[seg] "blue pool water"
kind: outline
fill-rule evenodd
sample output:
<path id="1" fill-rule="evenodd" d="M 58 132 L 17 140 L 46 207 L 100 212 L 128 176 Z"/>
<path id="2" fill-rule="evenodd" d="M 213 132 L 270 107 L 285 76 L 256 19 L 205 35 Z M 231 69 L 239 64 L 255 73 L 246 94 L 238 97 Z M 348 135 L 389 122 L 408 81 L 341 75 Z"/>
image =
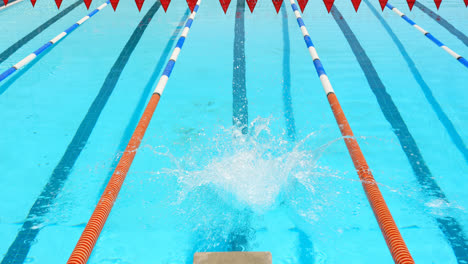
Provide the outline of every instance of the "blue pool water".
<path id="1" fill-rule="evenodd" d="M 271 1 L 259 1 L 253 15 L 241 1 L 233 0 L 225 16 L 217 0 L 204 0 L 154 116 L 117 200 L 90 259 L 90 263 L 191 263 L 194 251 L 271 251 L 274 263 L 392 263 L 392 259 L 362 188 L 313 66 L 290 6 L 286 3 L 277 16 Z M 0 187 L 0 251 L 3 263 L 64 263 L 71 253 L 136 125 L 189 13 L 184 2 L 173 2 L 165 14 L 157 2 L 147 0 L 140 14 L 133 1 L 121 1 L 115 13 L 109 5 L 32 63 L 0 83 Z M 337 95 L 404 239 L 416 263 L 468 263 L 468 199 L 466 195 L 468 167 L 468 108 L 466 103 L 468 70 L 390 10 L 381 11 L 378 2 L 364 0 L 357 15 L 350 2 L 338 1 L 329 15 L 321 1 L 311 1 L 306 8 L 303 18 Z M 95 0 L 88 11 L 83 4 L 66 0 L 58 12 L 54 1 L 38 1 L 34 9 L 25 1 L 0 11 L 0 72 L 6 70 L 104 2 Z M 389 2 L 462 56 L 468 57 L 468 11 L 461 0 L 445 0 L 437 13 L 431 1 L 420 1 L 410 13 L 405 1 Z"/>

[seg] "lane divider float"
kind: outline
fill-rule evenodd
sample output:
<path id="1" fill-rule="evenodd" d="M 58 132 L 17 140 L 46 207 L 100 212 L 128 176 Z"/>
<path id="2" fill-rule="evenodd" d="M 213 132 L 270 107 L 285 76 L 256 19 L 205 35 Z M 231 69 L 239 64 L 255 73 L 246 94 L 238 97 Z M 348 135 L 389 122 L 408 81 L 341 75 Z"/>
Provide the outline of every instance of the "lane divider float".
<path id="1" fill-rule="evenodd" d="M 446 46 L 440 41 L 431 34 L 419 26 L 412 20 L 409 18 L 403 13 L 393 6 L 387 2 L 386 7 L 388 8 L 394 12 L 407 22 L 414 27 L 428 38 L 438 46 L 444 50 L 453 57 L 466 67 L 468 68 L 468 60 L 467 60 L 463 57 L 452 50 Z"/>
<path id="2" fill-rule="evenodd" d="M 170 76 L 185 40 L 188 34 L 200 4 L 201 0 L 198 1 L 187 21 L 179 39 L 151 97 L 137 126 L 133 133 L 131 138 L 100 199 L 78 242 L 67 263 L 72 264 L 86 264 L 97 241 L 112 208 L 131 165 L 149 124 Z"/>
<path id="3" fill-rule="evenodd" d="M 93 11 L 86 16 L 81 19 L 63 32 L 58 35 L 29 55 L 7 70 L 0 74 L 0 82 L 8 77 L 15 72 L 27 65 L 43 52 L 58 42 L 67 35 L 74 31 L 75 29 L 108 5 L 111 1 L 107 1 L 107 2 L 103 4 Z"/>
<path id="4" fill-rule="evenodd" d="M 16 0 L 18 1 L 8 2 L 10 3 L 6 4 L 5 5 L 0 7 L 0 11 L 7 8 L 17 4 L 23 1 L 24 0 Z"/>
<path id="5" fill-rule="evenodd" d="M 415 263 L 399 231 L 374 178 L 370 170 L 363 154 L 341 107 L 314 46 L 300 14 L 299 10 L 294 0 L 290 0 L 290 2 L 306 44 L 313 61 L 316 70 L 328 100 L 345 142 L 350 155 L 367 197 L 394 261 L 399 264 L 404 264 Z"/>

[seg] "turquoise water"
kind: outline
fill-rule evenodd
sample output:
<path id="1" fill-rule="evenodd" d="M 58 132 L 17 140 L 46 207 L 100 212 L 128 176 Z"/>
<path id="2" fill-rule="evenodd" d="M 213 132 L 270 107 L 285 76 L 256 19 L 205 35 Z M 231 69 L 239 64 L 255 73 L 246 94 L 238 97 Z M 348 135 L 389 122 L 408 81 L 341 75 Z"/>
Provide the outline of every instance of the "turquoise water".
<path id="1" fill-rule="evenodd" d="M 252 15 L 246 6 L 244 25 L 245 58 L 235 52 L 236 38 L 242 33 L 236 25 L 236 0 L 232 2 L 226 15 L 215 0 L 203 1 L 159 105 L 89 263 L 191 263 L 194 251 L 271 251 L 275 263 L 392 263 L 392 259 L 366 198 L 319 81 L 290 6 L 285 4 L 277 16 L 270 1 L 260 1 Z M 165 14 L 154 1 L 147 0 L 140 14 L 132 1 L 121 1 L 115 13 L 109 5 L 31 64 L 0 84 L 0 187 L 0 251 L 4 263 L 62 263 L 66 261 L 79 238 L 165 64 L 187 14 L 186 5 L 174 1 Z M 311 1 L 306 8 L 303 18 L 336 93 L 407 245 L 417 263 L 465 263 L 468 259 L 467 171 L 466 149 L 468 116 L 466 83 L 468 70 L 387 8 L 382 14 L 378 2 L 368 4 L 363 1 L 357 15 L 349 2 L 338 1 L 335 5 L 359 43 L 353 42 L 319 1 Z M 52 1 L 38 1 L 34 9 L 26 1 L 0 11 L 0 53 L 59 12 Z M 82 3 L 14 52 L 0 64 L 2 72 L 89 13 Z M 468 56 L 468 46 L 416 6 L 411 13 L 404 1 L 389 2 L 460 55 Z M 468 34 L 468 11 L 461 0 L 444 0 L 438 14 L 462 33 Z M 248 109 L 247 130 L 233 126 L 233 116 Z M 239 95 L 232 87 L 245 87 L 248 107 Z M 444 230 L 444 221 L 456 222 L 461 229 Z M 348 40 L 361 47 L 365 54 L 353 51 Z M 245 66 L 232 66 L 235 57 L 245 60 Z M 245 86 L 240 82 L 239 67 L 245 70 Z M 361 67 L 358 60 L 366 57 L 372 62 Z M 431 1 L 421 1 L 426 6 L 435 11 Z M 62 10 L 75 2 L 64 0 Z M 33 205 L 42 197 L 49 203 Z M 95 0 L 89 10 L 103 3 Z M 51 192 L 42 192 L 49 182 Z"/>

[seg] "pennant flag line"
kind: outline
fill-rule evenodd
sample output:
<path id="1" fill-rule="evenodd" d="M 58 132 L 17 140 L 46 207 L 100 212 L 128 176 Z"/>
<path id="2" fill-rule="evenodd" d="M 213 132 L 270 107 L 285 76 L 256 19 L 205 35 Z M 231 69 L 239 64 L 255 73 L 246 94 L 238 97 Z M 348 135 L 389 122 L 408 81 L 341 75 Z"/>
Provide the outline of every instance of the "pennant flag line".
<path id="1" fill-rule="evenodd" d="M 186 0 L 189 8 L 192 13 L 195 6 L 196 6 L 197 0 Z"/>
<path id="2" fill-rule="evenodd" d="M 160 2 L 165 12 L 167 12 L 168 7 L 171 1 L 172 0 L 160 0 Z"/>
<path id="3" fill-rule="evenodd" d="M 335 0 L 323 0 L 324 3 L 328 12 L 329 14 L 330 12 L 330 11 L 333 5 L 334 1 Z"/>
<path id="4" fill-rule="evenodd" d="M 135 2 L 139 11 L 141 12 L 141 9 L 143 4 L 145 0 L 135 0 Z"/>
<path id="5" fill-rule="evenodd" d="M 57 4 L 57 6 L 59 10 L 62 3 L 62 0 L 55 0 L 56 6 Z"/>
<path id="6" fill-rule="evenodd" d="M 230 4 L 231 0 L 219 0 L 220 3 L 225 14 L 226 14 L 228 8 Z"/>
<path id="7" fill-rule="evenodd" d="M 279 11 L 281 7 L 283 0 L 272 0 L 272 1 L 277 13 L 279 13 Z"/>
<path id="8" fill-rule="evenodd" d="M 117 7 L 117 6 L 119 2 L 119 0 L 110 0 L 112 6 L 114 10 L 115 12 Z"/>
<path id="9" fill-rule="evenodd" d="M 219 2 L 225 14 L 226 14 L 232 0 L 219 0 Z M 309 0 L 296 0 L 299 7 L 302 13 L 303 13 L 307 5 Z M 246 0 L 248 6 L 252 14 L 254 10 L 258 1 L 259 0 Z M 274 6 L 278 14 L 284 0 L 271 0 Z M 335 0 L 323 0 L 323 1 L 329 14 L 333 5 Z M 159 0 L 165 12 L 166 12 L 172 0 Z M 197 0 L 186 0 L 187 3 L 190 10 L 193 12 L 194 7 L 196 6 Z M 362 0 L 351 0 L 353 6 L 356 13 L 360 6 Z M 145 1 L 146 0 L 135 0 L 136 6 L 140 12 Z M 115 12 L 120 0 L 109 0 Z M 410 11 L 411 11 L 416 1 L 417 0 L 406 0 Z M 378 0 L 383 12 L 388 0 Z M 89 9 L 92 2 L 92 0 L 82 0 L 85 4 L 87 9 Z M 442 0 L 433 0 L 436 6 L 437 10 L 439 10 Z M 59 10 L 63 1 L 63 0 L 54 0 L 56 4 Z M 30 0 L 34 8 L 37 0 Z M 2 0 L 5 6 L 9 3 L 9 0 Z M 468 6 L 468 0 L 463 0 L 466 8 Z"/>
<path id="10" fill-rule="evenodd" d="M 88 10 L 89 10 L 90 5 L 92 1 L 93 0 L 84 0 L 84 2 Z"/>
<path id="11" fill-rule="evenodd" d="M 351 0 L 351 1 L 356 12 L 357 12 L 361 2 L 361 0 Z"/>
<path id="12" fill-rule="evenodd" d="M 308 2 L 308 0 L 299 0 L 297 1 L 302 13 L 303 13 L 306 6 Z"/>
<path id="13" fill-rule="evenodd" d="M 388 1 L 389 0 L 379 0 L 380 6 L 381 4 L 382 11 L 383 11 Z"/>
<path id="14" fill-rule="evenodd" d="M 248 6 L 251 12 L 252 14 L 257 3 L 257 0 L 246 0 Z M 464 0 L 467 1 L 468 1 L 468 0 Z"/>

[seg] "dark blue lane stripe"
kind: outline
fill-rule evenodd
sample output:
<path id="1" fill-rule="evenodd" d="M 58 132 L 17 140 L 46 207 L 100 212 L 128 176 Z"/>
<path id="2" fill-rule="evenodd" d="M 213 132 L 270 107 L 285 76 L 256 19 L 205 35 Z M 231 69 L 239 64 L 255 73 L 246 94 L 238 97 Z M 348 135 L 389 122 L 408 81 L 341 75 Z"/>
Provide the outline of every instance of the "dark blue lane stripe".
<path id="1" fill-rule="evenodd" d="M 39 34 L 57 21 L 69 13 L 78 6 L 84 2 L 82 0 L 78 0 L 78 1 L 68 7 L 35 29 L 27 35 L 15 43 L 0 54 L 0 64 L 2 63 L 15 52 L 28 42 Z"/>
<path id="2" fill-rule="evenodd" d="M 468 38 L 464 33 L 460 31 L 451 24 L 449 22 L 439 15 L 438 15 L 431 10 L 427 7 L 418 1 L 416 1 L 414 5 L 431 17 L 435 21 L 442 26 L 448 31 L 458 38 L 459 39 L 467 46 L 468 46 Z"/>
<path id="3" fill-rule="evenodd" d="M 299 245 L 297 255 L 298 253 L 298 263 L 301 264 L 311 264 L 316 263 L 314 252 L 315 252 L 314 246 L 310 238 L 304 231 L 297 227 L 293 227 L 295 228 L 288 229 L 292 232 L 297 232 L 298 236 L 298 243 Z"/>
<path id="4" fill-rule="evenodd" d="M 420 86 L 423 93 L 436 114 L 440 121 L 443 125 L 450 137 L 452 141 L 464 157 L 466 162 L 468 163 L 468 150 L 461 137 L 455 128 L 451 121 L 442 109 L 440 105 L 437 101 L 433 95 L 431 90 L 424 80 L 417 68 L 414 62 L 410 57 L 408 53 L 401 42 L 388 24 L 377 10 L 370 4 L 368 0 L 364 0 L 364 1 L 385 29 L 390 36 L 402 55 L 411 71 L 414 78 Z"/>
<path id="5" fill-rule="evenodd" d="M 290 43 L 288 25 L 287 7 L 283 5 L 282 12 L 282 22 L 283 44 L 283 87 L 282 94 L 283 98 L 284 116 L 285 118 L 287 135 L 290 142 L 294 142 L 296 138 L 296 130 L 294 114 L 292 103 L 291 90 L 291 84 L 290 61 Z"/>
<path id="6" fill-rule="evenodd" d="M 43 225 L 43 217 L 48 213 L 51 206 L 53 206 L 55 199 L 61 190 L 82 150 L 85 146 L 89 137 L 93 130 L 102 111 L 114 89 L 124 68 L 155 13 L 160 9 L 160 3 L 158 0 L 151 8 L 140 22 L 109 72 L 97 96 L 93 102 L 60 161 L 54 170 L 48 182 L 30 210 L 26 219 L 15 240 L 11 245 L 1 264 L 19 264 L 23 263 L 37 235 L 42 228 L 36 228 Z"/>
<path id="7" fill-rule="evenodd" d="M 333 6 L 331 12 L 334 18 L 347 40 L 357 60 L 365 75 L 371 89 L 375 95 L 379 105 L 385 117 L 392 127 L 392 129 L 397 137 L 403 150 L 407 157 L 415 175 L 425 194 L 432 199 L 440 199 L 447 203 L 450 203 L 442 190 L 438 185 L 426 164 L 414 139 L 407 127 L 391 97 L 387 92 L 386 89 L 367 54 L 337 8 Z M 455 218 L 448 216 L 435 216 L 438 225 L 441 230 L 450 244 L 459 263 L 468 263 L 468 244 L 463 232 L 460 224 Z"/>
<path id="8" fill-rule="evenodd" d="M 248 133 L 248 104 L 246 92 L 246 81 L 245 74 L 246 76 L 245 49 L 245 33 L 244 24 L 245 0 L 237 0 L 237 5 L 235 18 L 234 41 L 234 49 L 233 72 L 233 80 L 232 84 L 233 92 L 233 124 L 242 130 L 243 135 Z"/>
<path id="9" fill-rule="evenodd" d="M 171 37 L 167 43 L 160 58 L 155 67 L 152 74 L 143 91 L 140 97 L 139 101 L 134 110 L 130 120 L 126 127 L 118 147 L 117 148 L 115 156 L 116 157 L 111 164 L 109 173 L 106 179 L 101 187 L 97 200 L 99 200 L 119 161 L 134 131 L 143 112 L 146 105 L 146 101 L 152 93 L 155 83 L 157 82 L 165 63 L 169 57 L 173 46 L 180 32 L 184 27 L 184 23 L 190 14 L 190 10 L 188 8 L 187 10 L 180 20 L 179 25 L 174 31 Z"/>

